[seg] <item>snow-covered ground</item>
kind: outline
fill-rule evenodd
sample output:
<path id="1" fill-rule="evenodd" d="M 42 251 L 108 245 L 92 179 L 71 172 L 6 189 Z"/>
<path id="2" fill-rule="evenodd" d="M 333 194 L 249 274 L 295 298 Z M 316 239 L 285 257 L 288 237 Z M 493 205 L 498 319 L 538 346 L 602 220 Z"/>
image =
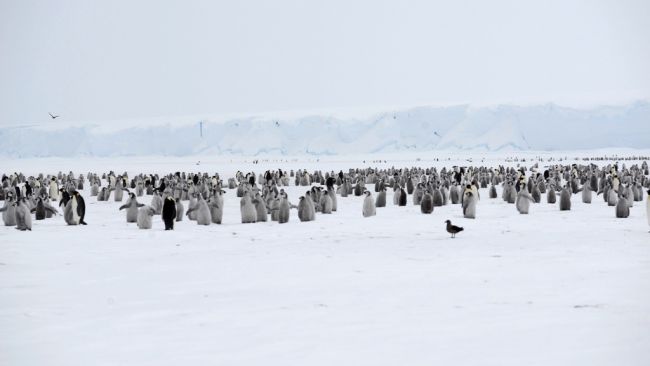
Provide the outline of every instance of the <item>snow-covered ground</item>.
<path id="1" fill-rule="evenodd" d="M 234 191 L 227 192 L 223 225 L 199 226 L 185 219 L 173 232 L 165 232 L 160 217 L 155 217 L 153 230 L 138 230 L 135 224 L 127 224 L 117 202 L 98 202 L 85 190 L 88 226 L 67 227 L 61 217 L 34 222 L 33 232 L 20 232 L 10 227 L 0 227 L 0 365 L 489 365 L 646 365 L 650 357 L 650 236 L 644 202 L 636 202 L 628 219 L 615 219 L 614 210 L 598 196 L 589 206 L 573 195 L 571 211 L 560 212 L 557 205 L 533 204 L 530 215 L 521 215 L 501 198 L 490 200 L 483 188 L 475 220 L 463 219 L 460 205 L 437 206 L 431 215 L 422 215 L 410 196 L 408 207 L 394 207 L 390 191 L 387 208 L 379 208 L 374 218 L 361 217 L 362 197 L 338 198 L 338 211 L 331 215 L 318 214 L 315 222 L 300 223 L 294 209 L 289 223 L 240 224 L 239 202 Z M 139 172 L 219 171 L 225 179 L 237 170 L 261 172 L 269 168 L 323 170 L 370 166 L 449 166 L 468 163 L 468 157 L 443 161 L 392 159 L 380 164 L 363 163 L 363 158 L 295 159 L 285 157 L 253 164 L 250 159 L 218 159 L 178 158 L 52 159 L 6 160 L 0 162 L 1 172 L 23 171 L 28 174 L 73 170 L 77 174 L 93 171 Z M 490 154 L 472 156 L 473 163 L 517 165 Z M 452 240 L 443 226 L 446 218 L 466 229 Z M 289 198 L 295 203 L 306 187 L 288 187 Z M 150 203 L 147 195 L 139 202 Z"/>

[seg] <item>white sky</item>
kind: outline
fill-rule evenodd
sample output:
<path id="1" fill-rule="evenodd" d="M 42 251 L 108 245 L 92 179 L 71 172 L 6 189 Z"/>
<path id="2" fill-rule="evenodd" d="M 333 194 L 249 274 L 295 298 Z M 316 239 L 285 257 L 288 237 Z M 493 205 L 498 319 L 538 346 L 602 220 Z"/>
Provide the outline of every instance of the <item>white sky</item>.
<path id="1" fill-rule="evenodd" d="M 473 104 L 554 102 L 571 105 L 617 104 L 650 97 L 650 1 L 396 1 L 360 0 L 295 1 L 279 0 L 257 1 L 161 1 L 157 0 L 59 1 L 0 0 L 0 124 L 49 121 L 48 111 L 61 115 L 65 120 L 97 120 L 211 113 L 216 114 L 339 107 L 469 103 Z"/>

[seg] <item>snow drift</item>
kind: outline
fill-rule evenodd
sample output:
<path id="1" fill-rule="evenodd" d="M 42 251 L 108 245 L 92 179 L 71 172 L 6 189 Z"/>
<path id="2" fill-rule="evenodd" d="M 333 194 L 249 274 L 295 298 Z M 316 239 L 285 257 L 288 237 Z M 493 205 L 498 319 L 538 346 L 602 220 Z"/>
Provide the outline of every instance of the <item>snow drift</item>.
<path id="1" fill-rule="evenodd" d="M 48 125 L 42 124 L 0 127 L 0 155 L 8 157 L 45 157 L 158 155 L 177 156 L 223 154 L 236 155 L 321 155 L 385 153 L 439 150 L 559 150 L 594 149 L 610 147 L 650 148 L 650 102 L 637 102 L 626 106 L 577 109 L 554 105 L 477 107 L 462 105 L 446 107 L 428 106 L 345 116 L 338 113 L 310 113 L 276 114 L 224 117 L 174 117 L 139 120 L 86 123 L 52 122 Z"/>

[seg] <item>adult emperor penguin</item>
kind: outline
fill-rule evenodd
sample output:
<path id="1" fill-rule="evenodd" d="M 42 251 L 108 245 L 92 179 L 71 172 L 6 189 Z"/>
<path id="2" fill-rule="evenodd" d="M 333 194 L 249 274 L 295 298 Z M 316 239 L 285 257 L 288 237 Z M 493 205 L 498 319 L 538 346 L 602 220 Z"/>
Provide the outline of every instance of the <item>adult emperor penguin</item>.
<path id="1" fill-rule="evenodd" d="M 364 192 L 365 196 L 362 211 L 363 217 L 368 217 L 375 216 L 376 214 L 376 210 L 375 203 L 372 196 L 370 191 L 366 191 Z"/>
<path id="2" fill-rule="evenodd" d="M 137 225 L 139 229 L 152 229 L 152 217 L 155 213 L 155 209 L 150 206 L 143 205 L 143 207 L 139 208 L 137 215 Z"/>
<path id="3" fill-rule="evenodd" d="M 88 224 L 84 221 L 85 215 L 85 202 L 83 198 L 78 191 L 73 191 L 70 197 L 70 200 L 66 203 L 64 211 L 64 218 L 65 222 L 69 225 L 84 225 Z"/>
<path id="4" fill-rule="evenodd" d="M 172 196 L 167 196 L 163 203 L 162 214 L 162 219 L 165 226 L 165 230 L 174 230 L 174 223 L 177 217 L 176 206 L 176 202 Z"/>
<path id="5" fill-rule="evenodd" d="M 16 219 L 16 229 L 23 231 L 27 230 L 31 231 L 32 227 L 32 222 L 30 210 L 29 206 L 28 206 L 25 198 L 23 197 L 14 204 L 16 207 L 15 215 Z"/>
<path id="6" fill-rule="evenodd" d="M 132 223 L 137 222 L 138 218 L 138 209 L 146 205 L 138 203 L 134 193 L 129 193 L 129 197 L 124 205 L 120 206 L 118 210 L 126 209 L 126 223 Z"/>
<path id="7" fill-rule="evenodd" d="M 49 195 L 52 201 L 57 201 L 59 197 L 59 187 L 56 180 L 56 177 L 52 177 L 49 186 Z"/>

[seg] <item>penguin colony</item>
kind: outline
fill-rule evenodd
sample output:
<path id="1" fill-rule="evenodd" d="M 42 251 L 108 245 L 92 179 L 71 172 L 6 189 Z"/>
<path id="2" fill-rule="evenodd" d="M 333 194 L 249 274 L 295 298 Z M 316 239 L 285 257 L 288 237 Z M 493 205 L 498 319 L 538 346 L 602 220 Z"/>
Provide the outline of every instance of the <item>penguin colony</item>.
<path id="1" fill-rule="evenodd" d="M 349 197 L 362 197 L 361 216 L 367 218 L 376 217 L 378 209 L 387 207 L 386 191 L 393 191 L 392 205 L 402 207 L 410 203 L 420 207 L 421 214 L 433 214 L 436 207 L 459 204 L 464 219 L 480 218 L 480 188 L 488 189 L 488 199 L 501 199 L 514 206 L 520 214 L 534 214 L 534 206 L 542 203 L 557 205 L 559 211 L 570 211 L 574 195 L 579 195 L 583 203 L 591 205 L 594 198 L 602 195 L 603 203 L 612 207 L 615 218 L 628 218 L 633 204 L 646 198 L 646 209 L 650 226 L 650 183 L 648 162 L 628 166 L 617 163 L 600 166 L 593 164 L 550 165 L 540 168 L 538 162 L 528 167 L 478 166 L 443 168 L 424 168 L 350 169 L 346 172 L 296 171 L 267 171 L 261 174 L 239 172 L 223 181 L 219 174 L 174 173 L 161 176 L 154 174 L 139 174 L 130 178 L 126 173 L 119 175 L 113 173 L 77 175 L 73 173 L 25 177 L 21 172 L 3 176 L 0 198 L 4 203 L 0 209 L 4 225 L 23 231 L 33 230 L 33 222 L 61 215 L 66 225 L 86 225 L 86 203 L 80 192 L 88 185 L 90 196 L 98 200 L 124 202 L 117 211 L 124 211 L 126 223 L 135 223 L 139 229 L 151 229 L 154 216 L 160 216 L 166 230 L 175 230 L 175 223 L 187 219 L 201 225 L 221 224 L 224 216 L 224 195 L 229 194 L 239 198 L 241 224 L 273 221 L 281 224 L 289 222 L 293 209 L 301 222 L 317 220 L 317 215 L 336 214 L 337 200 Z M 283 187 L 293 185 L 305 188 L 305 193 L 292 202 Z M 446 220 L 446 229 L 453 236 L 462 229 Z"/>

